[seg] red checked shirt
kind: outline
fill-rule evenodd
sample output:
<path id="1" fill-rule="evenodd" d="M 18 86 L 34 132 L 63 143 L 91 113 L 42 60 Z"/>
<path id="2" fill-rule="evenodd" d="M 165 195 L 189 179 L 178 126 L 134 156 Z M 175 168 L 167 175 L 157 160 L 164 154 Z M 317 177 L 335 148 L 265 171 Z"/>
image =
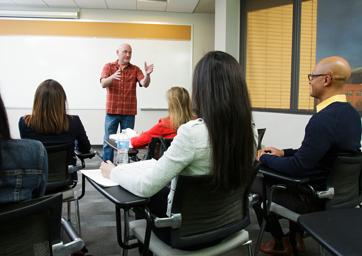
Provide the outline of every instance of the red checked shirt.
<path id="1" fill-rule="evenodd" d="M 139 67 L 131 64 L 128 64 L 121 72 L 120 80 L 113 80 L 111 85 L 107 87 L 106 108 L 106 113 L 109 114 L 133 115 L 137 115 L 137 107 L 136 90 L 137 82 L 141 81 L 145 77 Z M 101 79 L 109 77 L 119 69 L 119 65 L 118 60 L 111 63 L 107 63 L 103 68 L 101 76 L 100 80 Z"/>

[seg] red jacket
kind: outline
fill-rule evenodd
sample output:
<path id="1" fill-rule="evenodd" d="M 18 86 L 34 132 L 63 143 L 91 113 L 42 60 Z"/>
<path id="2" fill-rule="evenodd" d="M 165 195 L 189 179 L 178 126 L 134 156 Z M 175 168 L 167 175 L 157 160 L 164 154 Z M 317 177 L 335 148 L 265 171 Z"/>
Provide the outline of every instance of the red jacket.
<path id="1" fill-rule="evenodd" d="M 140 134 L 139 136 L 131 138 L 131 141 L 133 148 L 142 148 L 148 145 L 152 139 L 152 137 L 154 137 L 175 138 L 177 130 L 173 129 L 171 126 L 170 118 L 168 117 L 166 118 L 160 119 L 158 123 L 155 125 L 149 130 Z"/>

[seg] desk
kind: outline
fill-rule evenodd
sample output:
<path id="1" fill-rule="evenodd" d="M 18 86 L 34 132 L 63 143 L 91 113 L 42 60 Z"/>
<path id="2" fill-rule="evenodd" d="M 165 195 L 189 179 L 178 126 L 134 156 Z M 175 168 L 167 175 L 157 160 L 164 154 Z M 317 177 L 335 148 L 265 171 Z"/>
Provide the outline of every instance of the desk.
<path id="1" fill-rule="evenodd" d="M 129 210 L 133 207 L 140 206 L 144 206 L 148 203 L 149 199 L 139 197 L 131 193 L 120 186 L 106 187 L 101 186 L 91 179 L 82 174 L 82 191 L 85 191 L 85 180 L 87 179 L 90 184 L 98 191 L 108 199 L 115 204 L 117 236 L 117 240 L 120 246 L 123 250 L 123 255 L 126 255 L 126 250 L 134 248 L 138 246 L 137 243 L 129 245 L 128 243 L 129 237 L 129 233 L 128 220 Z M 124 236 L 122 239 L 122 232 L 121 217 L 120 210 L 123 209 L 124 213 Z"/>
<path id="2" fill-rule="evenodd" d="M 362 245 L 361 241 L 362 233 L 362 209 L 354 208 L 350 209 L 337 209 L 320 212 L 317 212 L 303 215 L 299 217 L 298 221 L 302 227 L 324 247 L 333 254 L 339 256 L 347 256 L 362 255 Z"/>

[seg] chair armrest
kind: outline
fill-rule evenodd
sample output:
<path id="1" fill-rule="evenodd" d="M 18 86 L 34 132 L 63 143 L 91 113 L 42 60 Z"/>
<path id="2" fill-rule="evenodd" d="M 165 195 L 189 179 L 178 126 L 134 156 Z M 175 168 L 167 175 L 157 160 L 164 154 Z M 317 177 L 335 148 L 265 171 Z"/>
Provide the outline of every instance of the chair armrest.
<path id="1" fill-rule="evenodd" d="M 61 218 L 61 221 L 62 227 L 65 232 L 68 236 L 70 240 L 71 241 L 65 244 L 62 242 L 52 245 L 52 248 L 53 256 L 62 256 L 69 255 L 72 253 L 79 251 L 83 248 L 85 244 L 83 240 L 78 236 L 71 225 L 63 218 Z"/>
<path id="2" fill-rule="evenodd" d="M 263 174 L 264 177 L 276 179 L 281 182 L 291 183 L 298 184 L 306 184 L 310 182 L 312 180 L 308 177 L 302 178 L 291 177 L 272 169 L 262 165 L 259 168 L 258 172 L 262 174 Z"/>
<path id="3" fill-rule="evenodd" d="M 289 183 L 301 184 L 305 184 L 317 182 L 326 179 L 326 172 L 321 170 L 315 170 L 313 174 L 314 175 L 310 175 L 307 177 L 295 177 L 289 176 L 276 170 L 270 168 L 263 165 L 259 165 L 258 173 L 260 173 L 265 177 L 273 178 L 282 181 Z"/>
<path id="4" fill-rule="evenodd" d="M 321 181 L 326 179 L 325 172 L 316 170 L 312 176 L 300 178 L 301 177 L 292 177 L 262 165 L 260 165 L 258 171 L 260 173 L 266 178 L 271 178 L 275 180 L 273 186 L 271 186 L 271 192 L 268 200 L 272 201 L 273 195 L 274 190 L 286 189 L 288 187 L 293 186 L 313 194 L 319 198 L 333 198 L 334 193 L 334 189 L 332 187 L 326 191 L 316 191 L 312 184 L 315 184 Z"/>
<path id="5" fill-rule="evenodd" d="M 176 213 L 178 214 L 172 214 L 172 216 L 167 218 L 162 218 L 156 217 L 154 220 L 154 226 L 158 228 L 170 227 L 174 229 L 178 228 L 181 226 L 182 222 L 182 217 L 180 213 Z"/>
<path id="6" fill-rule="evenodd" d="M 84 169 L 85 167 L 85 163 L 84 159 L 89 159 L 93 158 L 96 154 L 94 151 L 90 151 L 86 153 L 81 153 L 80 151 L 76 150 L 74 150 L 75 155 L 80 159 L 81 163 L 81 168 Z"/>
<path id="7" fill-rule="evenodd" d="M 316 191 L 316 194 L 318 198 L 323 199 L 333 199 L 334 195 L 334 191 L 335 192 L 333 187 L 329 187 L 327 190 L 323 191 Z"/>
<path id="8" fill-rule="evenodd" d="M 86 153 L 81 153 L 80 151 L 76 150 L 74 150 L 76 156 L 80 159 L 90 159 L 94 157 L 95 156 L 95 152 L 94 151 L 90 151 Z"/>

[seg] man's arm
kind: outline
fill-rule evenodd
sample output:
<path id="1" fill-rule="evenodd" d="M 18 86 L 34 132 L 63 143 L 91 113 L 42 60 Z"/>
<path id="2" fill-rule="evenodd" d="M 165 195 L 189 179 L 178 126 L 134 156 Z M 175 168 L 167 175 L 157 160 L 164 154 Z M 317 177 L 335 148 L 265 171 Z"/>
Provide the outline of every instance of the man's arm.
<path id="1" fill-rule="evenodd" d="M 148 74 L 146 74 L 143 79 L 139 82 L 143 88 L 144 87 L 147 88 L 149 86 L 151 79 L 150 80 L 150 75 Z"/>
<path id="2" fill-rule="evenodd" d="M 147 65 L 146 61 L 145 64 L 145 72 L 146 74 L 143 79 L 139 81 L 140 85 L 145 88 L 149 86 L 151 79 L 150 80 L 150 75 L 153 71 L 153 64 Z"/>
<path id="3" fill-rule="evenodd" d="M 278 171 L 294 177 L 302 177 L 308 175 L 325 155 L 331 146 L 333 139 L 333 133 L 326 124 L 319 122 L 311 119 L 305 130 L 305 136 L 301 146 L 297 151 L 290 150 L 284 150 L 284 157 L 281 157 L 269 154 L 263 154 L 260 158 L 261 163 L 269 167 Z M 293 154 L 289 153 L 296 152 Z"/>
<path id="4" fill-rule="evenodd" d="M 102 88 L 106 88 L 110 86 L 111 84 L 112 86 L 112 81 L 115 80 L 119 80 L 120 78 L 120 70 L 118 69 L 117 71 L 110 76 L 105 78 L 101 78 L 101 82 Z"/>

